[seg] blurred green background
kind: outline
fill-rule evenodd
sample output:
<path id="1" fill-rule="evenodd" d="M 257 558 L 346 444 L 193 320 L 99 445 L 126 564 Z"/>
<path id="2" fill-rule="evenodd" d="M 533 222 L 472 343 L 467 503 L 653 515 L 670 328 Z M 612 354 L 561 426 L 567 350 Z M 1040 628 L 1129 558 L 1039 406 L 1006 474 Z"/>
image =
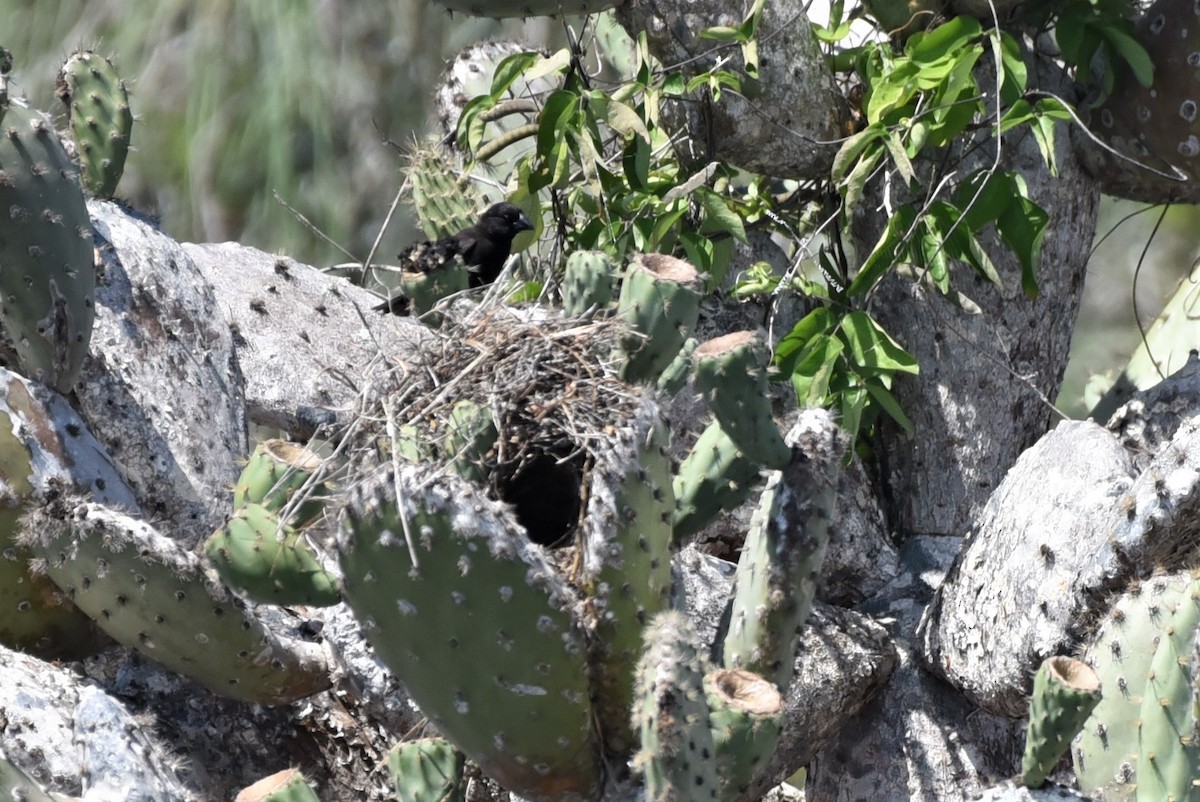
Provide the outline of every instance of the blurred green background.
<path id="1" fill-rule="evenodd" d="M 548 19 L 506 23 L 451 15 L 424 0 L 393 0 L 384 4 L 331 0 L 0 0 L 0 35 L 14 56 L 13 83 L 35 106 L 61 117 L 61 105 L 53 98 L 54 76 L 63 57 L 79 45 L 111 57 L 129 84 L 138 121 L 131 140 L 134 147 L 118 192 L 135 206 L 160 216 L 163 228 L 177 239 L 195 241 L 234 240 L 319 265 L 348 261 L 345 255 L 295 219 L 274 194 L 359 260 L 366 256 L 403 177 L 394 143 L 402 148 L 426 128 L 431 91 L 447 60 L 465 43 L 497 35 L 537 44 L 560 31 L 561 23 Z M 414 235 L 407 213 L 388 230 L 381 255 L 391 254 Z"/>
<path id="2" fill-rule="evenodd" d="M 451 15 L 424 0 L 367 3 L 332 0 L 0 0 L 0 34 L 16 60 L 12 83 L 38 107 L 62 116 L 53 95 L 54 75 L 63 56 L 82 44 L 113 58 L 133 90 L 134 147 L 118 192 L 136 207 L 159 216 L 164 230 L 179 240 L 237 241 L 319 266 L 364 259 L 377 236 L 402 177 L 400 149 L 428 129 L 431 92 L 445 64 L 464 44 L 490 37 L 504 37 L 535 45 L 562 39 L 561 21 L 546 18 L 505 23 Z M 1072 416 L 1086 414 L 1085 396 L 1094 396 L 1103 382 L 1093 376 L 1118 373 L 1141 340 L 1134 322 L 1134 273 L 1141 261 L 1136 309 L 1145 326 L 1151 322 L 1176 284 L 1190 272 L 1197 250 L 1198 219 L 1194 207 L 1174 208 L 1152 239 L 1156 211 L 1120 223 L 1137 205 L 1106 201 L 1099 234 L 1115 233 L 1097 245 L 1089 270 L 1084 302 L 1059 407 Z M 406 207 L 381 240 L 380 258 L 386 261 L 417 235 Z M 275 195 L 318 227 L 328 241 L 296 220 Z"/>

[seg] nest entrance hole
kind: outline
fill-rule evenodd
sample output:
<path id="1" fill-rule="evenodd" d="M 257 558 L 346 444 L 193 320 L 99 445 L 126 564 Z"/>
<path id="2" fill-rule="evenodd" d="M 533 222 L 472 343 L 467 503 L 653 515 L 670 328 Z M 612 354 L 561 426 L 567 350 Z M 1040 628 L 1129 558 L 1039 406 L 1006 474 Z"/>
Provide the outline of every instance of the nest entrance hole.
<path id="1" fill-rule="evenodd" d="M 580 452 L 564 460 L 548 451 L 530 455 L 511 471 L 502 472 L 494 485 L 499 499 L 511 505 L 518 521 L 526 530 L 530 541 L 550 548 L 565 543 L 578 525 L 583 502 L 582 495 L 584 460 Z"/>

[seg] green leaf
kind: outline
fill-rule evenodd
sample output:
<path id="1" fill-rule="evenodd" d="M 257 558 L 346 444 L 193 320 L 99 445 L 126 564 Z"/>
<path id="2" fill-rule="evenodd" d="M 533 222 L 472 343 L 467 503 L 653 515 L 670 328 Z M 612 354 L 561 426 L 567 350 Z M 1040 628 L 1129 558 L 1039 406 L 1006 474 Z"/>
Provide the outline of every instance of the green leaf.
<path id="1" fill-rule="evenodd" d="M 1000 32 L 999 41 L 993 36 L 993 48 L 998 48 L 1004 76 L 1002 84 L 1001 95 L 1002 103 L 1011 104 L 1017 101 L 1026 90 L 1028 78 L 1027 67 L 1022 56 L 1020 45 L 1012 35 L 1006 32 Z"/>
<path id="2" fill-rule="evenodd" d="M 556 73 L 563 73 L 571 67 L 571 51 L 564 47 L 549 57 L 542 57 L 526 70 L 523 77 L 528 83 L 545 76 Z"/>
<path id="3" fill-rule="evenodd" d="M 887 388 L 875 381 L 869 380 L 864 383 L 865 388 L 875 402 L 910 436 L 914 434 L 913 424 L 903 411 L 898 402 Z"/>
<path id="4" fill-rule="evenodd" d="M 919 88 L 917 82 L 920 74 L 915 64 L 911 62 L 900 62 L 890 73 L 869 84 L 870 90 L 865 103 L 864 112 L 869 123 L 893 123 L 897 121 L 891 117 L 912 116 L 914 102 Z M 900 114 L 901 109 L 906 113 Z"/>
<path id="5" fill-rule="evenodd" d="M 1058 175 L 1055 141 L 1055 131 L 1057 123 L 1047 115 L 1039 115 L 1031 128 L 1033 135 L 1050 174 L 1054 177 Z"/>
<path id="6" fill-rule="evenodd" d="M 999 132 L 1004 135 L 1015 127 L 1030 121 L 1036 117 L 1031 104 L 1026 99 L 1018 99 L 1003 114 L 1000 121 Z"/>
<path id="7" fill-rule="evenodd" d="M 639 137 L 635 137 L 626 143 L 623 153 L 623 167 L 625 178 L 630 188 L 637 191 L 645 191 L 649 180 L 650 145 L 647 141 Z"/>
<path id="8" fill-rule="evenodd" d="M 459 144 L 469 153 L 474 153 L 484 141 L 486 123 L 479 118 L 480 113 L 494 104 L 488 96 L 477 96 L 468 102 L 461 113 L 458 123 L 456 138 Z"/>
<path id="9" fill-rule="evenodd" d="M 1132 27 L 1129 23 L 1123 21 L 1118 24 L 1111 23 L 1103 25 L 1101 29 L 1102 35 L 1113 47 L 1130 68 L 1141 85 L 1148 88 L 1152 85 L 1154 77 L 1154 64 L 1148 52 L 1122 25 Z"/>
<path id="10" fill-rule="evenodd" d="M 849 209 L 854 208 L 860 200 L 866 183 L 884 156 L 884 148 L 874 148 L 864 154 L 843 183 L 843 207 Z"/>
<path id="11" fill-rule="evenodd" d="M 568 90 L 556 90 L 546 99 L 539 117 L 539 125 L 537 137 L 537 152 L 540 157 L 548 161 L 554 161 L 553 154 L 557 146 L 562 144 L 563 130 L 572 123 L 579 108 L 580 99 L 577 94 Z"/>
<path id="12" fill-rule="evenodd" d="M 703 221 L 700 228 L 700 232 L 706 234 L 721 232 L 730 234 L 741 243 L 747 242 L 744 224 L 740 216 L 729 205 L 723 197 L 706 188 L 700 188 L 693 194 L 699 198 L 704 215 Z"/>
<path id="13" fill-rule="evenodd" d="M 1027 297 L 1034 298 L 1038 294 L 1037 274 L 1042 244 L 1048 219 L 1048 214 L 1029 197 L 1024 180 L 1019 176 L 1013 176 L 1013 182 L 1019 193 L 1007 210 L 996 220 L 996 229 L 1002 240 L 1017 257 L 1022 267 L 1022 285 Z"/>
<path id="14" fill-rule="evenodd" d="M 629 105 L 611 98 L 599 91 L 595 91 L 588 94 L 589 106 L 594 110 L 597 116 L 602 119 L 615 131 L 625 139 L 635 136 L 641 136 L 649 143 L 651 136 L 642 117 Z"/>
<path id="15" fill-rule="evenodd" d="M 817 307 L 794 325 L 793 329 L 780 341 L 775 350 L 774 363 L 781 373 L 791 375 L 797 359 L 812 340 L 819 335 L 826 335 L 834 330 L 837 321 L 832 312 L 824 307 Z"/>
<path id="16" fill-rule="evenodd" d="M 843 348 L 843 344 L 836 338 L 825 335 L 819 335 L 802 354 L 790 376 L 799 406 L 823 406 L 830 391 L 830 387 L 836 377 Z"/>
<path id="17" fill-rule="evenodd" d="M 863 263 L 846 292 L 851 296 L 858 296 L 867 293 L 888 270 L 906 255 L 904 239 L 915 218 L 915 213 L 908 205 L 897 209 L 890 219 L 879 241 Z"/>
<path id="18" fill-rule="evenodd" d="M 759 65 L 757 40 L 751 39 L 742 44 L 741 48 L 743 60 L 743 69 L 747 76 L 754 80 L 758 80 L 759 76 Z"/>
<path id="19" fill-rule="evenodd" d="M 919 374 L 918 362 L 866 313 L 862 311 L 852 311 L 844 317 L 839 327 L 842 337 L 848 348 L 849 356 L 858 373 L 865 376 L 883 375 L 898 372 Z"/>
<path id="20" fill-rule="evenodd" d="M 945 244 L 945 231 L 939 224 L 938 218 L 927 213 L 921 219 L 917 232 L 914 250 L 919 254 L 921 263 L 934 283 L 943 294 L 949 291 L 949 264 Z"/>
<path id="21" fill-rule="evenodd" d="M 658 251 L 664 241 L 673 230 L 687 211 L 686 204 L 679 208 L 669 208 L 660 213 L 655 220 L 654 225 L 646 245 L 649 250 Z"/>
<path id="22" fill-rule="evenodd" d="M 543 286 L 540 282 L 532 281 L 524 282 L 507 295 L 505 299 L 506 303 L 513 303 L 536 302 L 542 293 Z"/>
<path id="23" fill-rule="evenodd" d="M 678 71 L 674 71 L 664 75 L 662 86 L 662 92 L 667 95 L 680 96 L 686 93 L 686 81 L 684 75 Z"/>
<path id="24" fill-rule="evenodd" d="M 888 135 L 885 126 L 874 124 L 845 139 L 834 158 L 831 172 L 831 176 L 834 182 L 839 182 L 847 176 L 857 163 L 861 154 L 875 141 Z"/>
<path id="25" fill-rule="evenodd" d="M 954 196 L 954 206 L 961 211 L 963 222 L 970 231 L 979 231 L 989 223 L 997 219 L 1012 203 L 1015 192 L 1009 173 L 1005 171 L 993 171 L 981 170 L 973 174 L 956 189 Z"/>
<path id="26" fill-rule="evenodd" d="M 862 424 L 863 414 L 868 398 L 867 392 L 862 387 L 853 387 L 842 392 L 841 399 L 841 427 L 848 434 L 852 441 L 856 441 Z"/>
<path id="27" fill-rule="evenodd" d="M 954 53 L 982 34 L 982 27 L 976 19 L 966 16 L 955 17 L 932 30 L 915 34 L 908 40 L 906 51 L 910 58 L 919 64 L 929 64 Z"/>
<path id="28" fill-rule="evenodd" d="M 915 170 L 897 133 L 893 131 L 889 131 L 887 136 L 883 138 L 884 143 L 892 160 L 906 187 L 911 188 L 915 181 Z"/>
<path id="29" fill-rule="evenodd" d="M 514 54 L 504 58 L 497 66 L 493 74 L 490 94 L 490 98 L 493 103 L 499 100 L 517 79 L 535 63 L 545 58 L 537 51 L 528 51 Z"/>
<path id="30" fill-rule="evenodd" d="M 719 41 L 740 41 L 743 37 L 741 32 L 738 28 L 727 26 L 714 26 L 703 30 L 699 33 L 701 38 Z"/>

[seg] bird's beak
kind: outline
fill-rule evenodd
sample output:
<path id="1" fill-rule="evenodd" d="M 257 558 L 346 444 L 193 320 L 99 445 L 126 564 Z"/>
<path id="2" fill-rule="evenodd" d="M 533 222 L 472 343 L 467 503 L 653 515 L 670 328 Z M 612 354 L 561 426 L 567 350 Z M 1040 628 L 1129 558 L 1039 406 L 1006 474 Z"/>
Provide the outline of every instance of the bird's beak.
<path id="1" fill-rule="evenodd" d="M 517 232 L 529 230 L 533 230 L 534 226 L 527 216 L 523 213 L 521 213 L 517 220 L 515 228 Z"/>

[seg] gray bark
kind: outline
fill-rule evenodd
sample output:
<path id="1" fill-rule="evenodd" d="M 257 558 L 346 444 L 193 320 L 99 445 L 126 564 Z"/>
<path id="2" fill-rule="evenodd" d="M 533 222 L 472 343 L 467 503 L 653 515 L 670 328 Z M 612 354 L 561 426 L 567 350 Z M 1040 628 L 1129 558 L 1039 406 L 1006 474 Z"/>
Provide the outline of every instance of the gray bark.
<path id="1" fill-rule="evenodd" d="M 900 536 L 912 533 L 964 535 L 1002 478 L 1020 454 L 1046 431 L 1055 413 L 1049 401 L 1056 396 L 1066 362 L 1088 256 L 1085 244 L 1092 241 L 1099 195 L 1091 178 L 1080 170 L 1063 135 L 1056 138 L 1060 175 L 1051 177 L 1031 136 L 1005 138 L 1001 168 L 1017 171 L 1026 178 L 1032 198 L 1050 215 L 1037 275 L 1038 297 L 1030 301 L 1021 290 L 1019 262 L 994 240 L 985 243 L 1005 285 L 999 289 L 960 264 L 953 274 L 953 286 L 980 306 L 981 314 L 968 313 L 928 284 L 895 274 L 883 280 L 870 307 L 878 322 L 915 356 L 921 367 L 920 376 L 898 378 L 895 393 L 917 432 L 911 439 L 893 427 L 878 443 L 884 460 L 880 484 L 890 507 L 889 523 Z M 996 143 L 984 139 L 973 152 L 946 154 L 946 162 L 959 177 L 991 165 Z M 877 208 L 862 208 L 855 217 L 858 252 L 868 253 L 876 242 L 884 221 Z M 1055 84 L 1050 87 L 1066 94 L 1070 87 Z"/>
<path id="2" fill-rule="evenodd" d="M 847 115 L 845 99 L 836 87 L 807 21 L 807 5 L 796 0 L 775 0 L 765 5 L 759 32 L 760 85 L 742 95 L 727 89 L 720 102 L 678 103 L 675 109 L 691 138 L 687 156 L 697 164 L 719 159 L 752 171 L 788 178 L 821 178 L 827 176 L 840 138 L 850 133 L 842 128 Z M 675 5 L 651 0 L 628 0 L 616 10 L 621 23 L 634 36 L 645 30 L 653 54 L 667 66 L 686 63 L 685 74 L 694 74 L 696 63 L 707 67 L 716 57 L 713 41 L 698 37 L 706 27 L 740 25 L 743 6 L 718 0 L 693 0 Z M 735 69 L 742 63 L 736 46 L 725 50 Z"/>

